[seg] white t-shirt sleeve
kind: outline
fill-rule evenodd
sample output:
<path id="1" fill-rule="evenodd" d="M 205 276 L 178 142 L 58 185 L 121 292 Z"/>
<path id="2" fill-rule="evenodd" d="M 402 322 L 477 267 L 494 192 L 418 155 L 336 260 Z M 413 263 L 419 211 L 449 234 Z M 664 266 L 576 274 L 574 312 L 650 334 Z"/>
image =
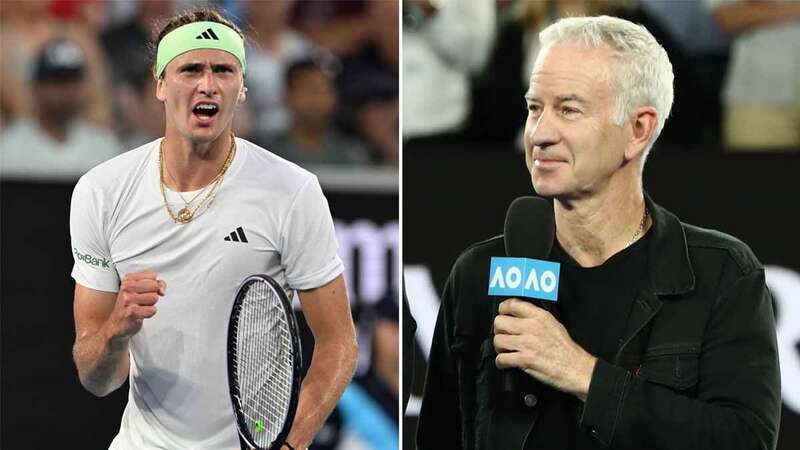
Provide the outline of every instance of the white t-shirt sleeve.
<path id="1" fill-rule="evenodd" d="M 337 253 L 337 243 L 332 219 L 327 201 L 316 177 L 311 177 L 298 191 L 281 229 L 281 259 L 287 282 L 292 289 L 301 290 L 317 288 L 331 281 L 343 272 L 343 264 Z"/>
<path id="2" fill-rule="evenodd" d="M 118 292 L 120 283 L 119 276 L 111 258 L 109 245 L 103 231 L 105 221 L 102 209 L 103 201 L 102 192 L 83 176 L 75 186 L 72 196 L 70 212 L 70 224 L 71 246 L 74 262 L 73 269 L 71 275 L 75 281 L 85 287 L 101 291 L 112 292 Z"/>

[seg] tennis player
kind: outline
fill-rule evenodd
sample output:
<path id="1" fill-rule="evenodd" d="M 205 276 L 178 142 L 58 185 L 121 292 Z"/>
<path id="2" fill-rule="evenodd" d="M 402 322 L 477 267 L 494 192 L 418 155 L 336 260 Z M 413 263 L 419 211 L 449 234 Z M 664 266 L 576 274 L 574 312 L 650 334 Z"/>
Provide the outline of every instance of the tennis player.
<path id="1" fill-rule="evenodd" d="M 231 133 L 231 124 L 238 106 L 245 101 L 244 75 L 247 69 L 242 32 L 216 11 L 204 9 L 181 13 L 170 20 L 158 36 L 155 70 L 157 98 L 164 103 L 167 123 L 164 137 L 118 156 L 92 169 L 79 180 L 73 193 L 70 224 L 74 263 L 76 340 L 73 352 L 81 383 L 96 396 L 105 396 L 130 380 L 129 398 L 118 433 L 109 448 L 116 450 L 169 449 L 232 449 L 240 447 L 229 394 L 226 359 L 227 326 L 236 289 L 246 276 L 263 272 L 280 282 L 288 292 L 297 291 L 304 314 L 316 340 L 311 365 L 302 386 L 295 422 L 284 448 L 306 449 L 335 405 L 354 372 L 357 348 L 329 207 L 314 175 Z"/>

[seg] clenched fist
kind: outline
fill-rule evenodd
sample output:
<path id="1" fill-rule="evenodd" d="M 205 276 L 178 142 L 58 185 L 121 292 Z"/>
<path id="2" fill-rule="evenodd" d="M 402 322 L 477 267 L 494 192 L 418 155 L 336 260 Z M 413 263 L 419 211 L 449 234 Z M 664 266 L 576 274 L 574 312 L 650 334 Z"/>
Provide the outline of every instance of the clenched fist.
<path id="1" fill-rule="evenodd" d="M 166 282 L 157 278 L 156 272 L 133 272 L 125 275 L 121 283 L 115 306 L 106 324 L 112 340 L 126 340 L 137 333 L 141 329 L 144 319 L 154 316 L 157 311 L 156 304 L 160 296 L 164 296 L 166 289 Z"/>

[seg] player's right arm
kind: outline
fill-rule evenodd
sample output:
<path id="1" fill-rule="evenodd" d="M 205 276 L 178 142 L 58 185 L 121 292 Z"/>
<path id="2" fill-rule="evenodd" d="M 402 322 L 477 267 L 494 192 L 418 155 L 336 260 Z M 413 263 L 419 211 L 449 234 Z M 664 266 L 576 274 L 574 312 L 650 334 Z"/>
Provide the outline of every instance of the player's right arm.
<path id="1" fill-rule="evenodd" d="M 102 397 L 112 392 L 121 386 L 128 377 L 129 369 L 129 340 L 141 329 L 144 319 L 155 316 L 157 299 L 164 294 L 167 285 L 152 272 L 137 272 L 127 274 L 121 282 L 119 292 L 108 292 L 91 289 L 76 283 L 74 299 L 74 311 L 76 331 L 76 338 L 73 350 L 73 357 L 78 371 L 81 384 L 94 395 Z"/>

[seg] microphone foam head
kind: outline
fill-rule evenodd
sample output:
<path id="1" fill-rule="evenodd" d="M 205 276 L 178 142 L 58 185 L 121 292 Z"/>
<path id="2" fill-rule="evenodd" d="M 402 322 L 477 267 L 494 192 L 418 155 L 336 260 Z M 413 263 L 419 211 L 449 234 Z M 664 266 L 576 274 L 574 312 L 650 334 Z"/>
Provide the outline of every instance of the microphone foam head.
<path id="1" fill-rule="evenodd" d="M 527 196 L 515 199 L 508 208 L 504 229 L 504 240 L 507 257 L 520 257 L 536 259 L 545 259 L 550 253 L 554 241 L 555 231 L 555 224 L 553 206 L 548 200 L 538 197 Z"/>

